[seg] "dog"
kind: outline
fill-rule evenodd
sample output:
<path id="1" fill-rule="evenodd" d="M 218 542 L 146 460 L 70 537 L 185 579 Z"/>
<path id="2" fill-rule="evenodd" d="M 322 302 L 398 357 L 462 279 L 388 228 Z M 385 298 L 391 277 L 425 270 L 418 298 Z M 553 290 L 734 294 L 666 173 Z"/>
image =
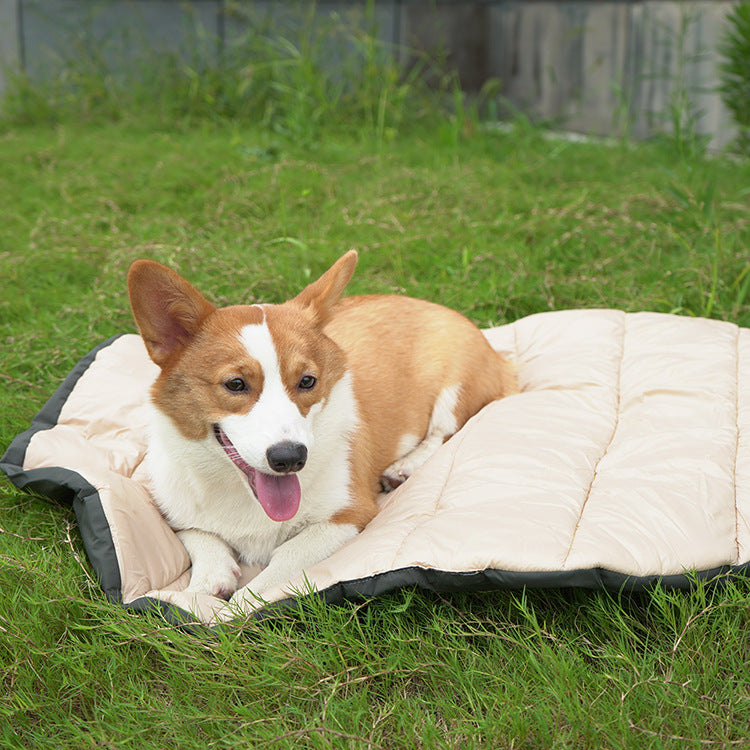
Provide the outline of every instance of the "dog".
<path id="1" fill-rule="evenodd" d="M 433 452 L 488 403 L 518 391 L 513 365 L 493 350 L 479 329 L 459 313 L 434 303 L 395 295 L 340 296 L 355 270 L 358 252 L 351 250 L 293 298 L 281 304 L 253 304 L 216 308 L 176 272 L 151 260 L 139 260 L 132 264 L 127 280 L 132 311 L 149 356 L 161 369 L 150 391 L 150 428 L 146 461 L 155 502 L 188 551 L 192 566 L 188 592 L 220 597 L 244 604 L 258 600 L 271 588 L 289 582 L 351 540 L 377 514 L 379 492 L 397 487 L 422 465 Z M 246 586 L 238 591 L 239 561 L 266 567 Z"/>

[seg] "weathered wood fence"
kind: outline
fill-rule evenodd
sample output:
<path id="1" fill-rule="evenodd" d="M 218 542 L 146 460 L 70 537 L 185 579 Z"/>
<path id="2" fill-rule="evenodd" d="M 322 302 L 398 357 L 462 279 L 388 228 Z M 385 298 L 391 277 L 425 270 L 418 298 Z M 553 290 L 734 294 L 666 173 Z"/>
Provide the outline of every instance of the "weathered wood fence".
<path id="1" fill-rule="evenodd" d="M 205 47 L 206 54 L 216 55 L 251 19 L 272 16 L 287 22 L 293 13 L 312 14 L 322 22 L 333 13 L 369 27 L 406 65 L 416 51 L 439 52 L 456 69 L 466 90 L 478 91 L 487 80 L 498 79 L 501 111 L 517 110 L 533 118 L 553 120 L 559 127 L 592 135 L 629 134 L 639 139 L 676 127 L 689 127 L 697 135 L 706 135 L 715 149 L 724 146 L 733 136 L 732 122 L 718 95 L 718 48 L 731 0 L 679 0 L 485 0 L 481 2 L 406 0 L 376 0 L 372 2 L 256 2 L 241 0 L 0 0 L 0 94 L 11 71 L 22 69 L 34 76 L 43 76 L 65 64 L 75 41 L 87 34 L 92 42 L 119 39 L 134 57 L 143 46 L 176 52 L 188 41 L 188 30 L 200 25 L 206 38 L 216 40 Z"/>

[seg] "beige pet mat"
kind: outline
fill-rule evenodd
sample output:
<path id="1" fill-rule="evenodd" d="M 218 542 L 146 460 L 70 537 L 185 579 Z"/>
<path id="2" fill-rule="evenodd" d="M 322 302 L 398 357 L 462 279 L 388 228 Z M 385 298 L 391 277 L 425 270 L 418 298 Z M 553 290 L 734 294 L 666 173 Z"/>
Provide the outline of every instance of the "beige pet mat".
<path id="1" fill-rule="evenodd" d="M 628 314 L 607 309 L 542 313 L 485 332 L 492 345 L 518 362 L 522 392 L 484 408 L 400 488 L 383 499 L 381 512 L 359 536 L 298 579 L 269 593 L 268 602 L 283 602 L 313 589 L 330 601 L 377 594 L 399 587 L 416 585 L 440 591 L 533 587 L 573 587 L 638 590 L 659 582 L 668 587 L 689 587 L 696 577 L 746 573 L 750 565 L 750 331 L 728 323 L 649 313 Z M 143 468 L 147 391 L 157 372 L 137 335 L 127 334 L 106 341 L 82 359 L 24 432 L 16 437 L 0 461 L 0 467 L 18 487 L 73 505 L 88 556 L 108 597 L 132 609 L 158 608 L 175 621 L 191 619 L 211 625 L 233 616 L 226 603 L 213 597 L 185 595 L 190 561 L 183 547 L 151 501 Z M 245 567 L 245 581 L 256 572 Z"/>

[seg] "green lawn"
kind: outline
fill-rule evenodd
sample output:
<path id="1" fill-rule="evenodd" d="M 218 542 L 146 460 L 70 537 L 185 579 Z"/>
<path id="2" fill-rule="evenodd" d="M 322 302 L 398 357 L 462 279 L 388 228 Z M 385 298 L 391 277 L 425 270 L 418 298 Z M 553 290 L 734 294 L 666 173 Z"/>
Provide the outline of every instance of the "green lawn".
<path id="1" fill-rule="evenodd" d="M 711 316 L 750 326 L 750 164 L 685 154 L 672 142 L 604 145 L 551 139 L 522 123 L 503 133 L 445 120 L 379 138 L 334 127 L 311 142 L 250 125 L 201 122 L 153 125 L 123 122 L 17 126 L 0 129 L 0 451 L 20 432 L 76 361 L 106 336 L 133 329 L 126 298 L 125 275 L 132 260 L 147 256 L 173 266 L 218 303 L 283 300 L 351 246 L 362 251 L 350 292 L 399 292 L 442 302 L 464 312 L 481 326 L 499 325 L 535 312 L 578 307 L 609 307 Z M 71 510 L 16 491 L 5 478 L 0 483 L 0 744 L 4 747 L 226 748 L 515 748 L 746 747 L 750 729 L 750 584 L 746 581 L 685 593 L 663 592 L 624 598 L 597 592 L 564 591 L 438 596 L 409 590 L 328 609 L 312 602 L 300 612 L 203 639 L 175 630 L 156 617 L 133 615 L 103 600 L 88 567 Z"/>

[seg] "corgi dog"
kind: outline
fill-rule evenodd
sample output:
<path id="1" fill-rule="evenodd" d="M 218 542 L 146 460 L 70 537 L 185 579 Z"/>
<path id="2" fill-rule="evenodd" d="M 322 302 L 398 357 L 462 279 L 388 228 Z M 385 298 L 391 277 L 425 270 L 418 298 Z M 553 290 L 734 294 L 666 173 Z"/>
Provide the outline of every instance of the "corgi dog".
<path id="1" fill-rule="evenodd" d="M 351 540 L 378 513 L 377 494 L 395 488 L 420 467 L 435 450 L 486 404 L 518 391 L 513 366 L 492 348 L 478 328 L 456 311 L 425 301 L 388 294 L 339 298 L 355 269 L 358 254 L 353 249 L 293 298 L 281 304 L 236 305 L 217 309 L 177 273 L 156 262 L 138 259 L 129 270 L 128 285 L 133 315 L 150 357 L 161 370 L 150 392 L 151 416 L 146 462 L 155 502 L 188 551 L 192 566 L 188 590 L 251 605 L 273 587 L 286 584 Z M 240 561 L 266 567 L 245 587 L 237 591 Z"/>

